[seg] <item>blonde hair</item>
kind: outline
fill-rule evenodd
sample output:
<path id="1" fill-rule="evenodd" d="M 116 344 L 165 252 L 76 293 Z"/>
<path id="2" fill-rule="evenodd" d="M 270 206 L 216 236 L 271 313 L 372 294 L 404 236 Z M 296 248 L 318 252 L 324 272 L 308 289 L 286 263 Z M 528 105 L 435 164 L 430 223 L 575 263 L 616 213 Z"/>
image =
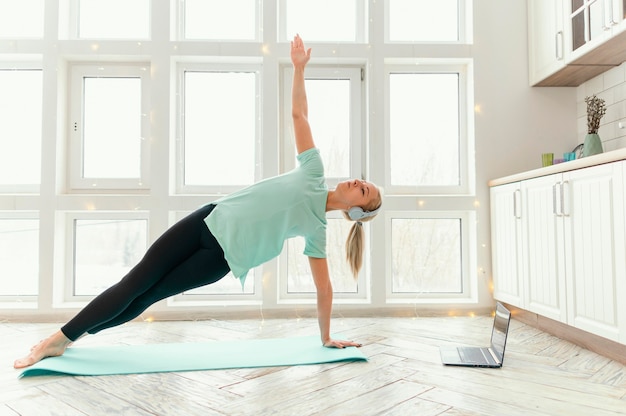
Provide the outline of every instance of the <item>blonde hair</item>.
<path id="1" fill-rule="evenodd" d="M 362 223 L 370 221 L 374 219 L 376 215 L 363 218 L 354 222 L 349 232 L 345 243 L 346 259 L 349 264 L 355 280 L 357 280 L 359 272 L 362 266 L 364 246 L 363 242 L 364 238 L 364 233 Z M 378 188 L 378 198 L 374 199 L 366 206 L 361 208 L 367 211 L 373 211 L 379 208 L 382 204 L 382 188 Z M 346 219 L 352 221 L 346 211 L 342 212 Z"/>

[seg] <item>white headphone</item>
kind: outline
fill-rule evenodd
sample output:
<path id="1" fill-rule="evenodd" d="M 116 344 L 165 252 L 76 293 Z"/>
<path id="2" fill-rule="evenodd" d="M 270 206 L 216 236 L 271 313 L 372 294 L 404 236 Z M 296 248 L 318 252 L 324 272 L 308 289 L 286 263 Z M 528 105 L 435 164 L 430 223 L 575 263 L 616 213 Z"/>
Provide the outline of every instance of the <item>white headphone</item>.
<path id="1" fill-rule="evenodd" d="M 380 206 L 376 209 L 372 211 L 366 211 L 364 210 L 360 207 L 351 207 L 348 211 L 348 215 L 350 219 L 354 221 L 358 221 L 364 218 L 366 218 L 374 216 L 378 213 L 381 208 Z"/>

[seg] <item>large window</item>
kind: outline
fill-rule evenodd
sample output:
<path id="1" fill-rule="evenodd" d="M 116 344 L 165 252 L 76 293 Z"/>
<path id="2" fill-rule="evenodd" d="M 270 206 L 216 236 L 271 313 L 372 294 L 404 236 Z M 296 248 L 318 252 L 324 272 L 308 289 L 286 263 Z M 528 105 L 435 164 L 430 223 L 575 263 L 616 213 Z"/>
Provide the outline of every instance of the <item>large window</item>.
<path id="1" fill-rule="evenodd" d="M 39 277 L 39 219 L 22 214 L 22 217 L 0 217 L 0 272 L 3 277 L 0 281 L 0 300 L 21 301 L 32 299 L 38 295 Z"/>
<path id="2" fill-rule="evenodd" d="M 391 218 L 390 230 L 391 238 L 390 252 L 391 258 L 391 276 L 389 287 L 391 297 L 404 295 L 420 297 L 460 296 L 469 290 L 469 271 L 462 260 L 467 257 L 467 236 L 470 232 L 470 225 L 467 216 L 456 213 L 448 214 L 456 216 L 446 218 L 444 213 L 421 213 L 412 215 L 400 214 Z"/>
<path id="3" fill-rule="evenodd" d="M 4 151 L 0 152 L 0 189 L 13 192 L 37 190 L 41 179 L 42 104 L 42 70 L 8 69 L 3 69 L 0 62 L 0 118 L 0 145 Z"/>
<path id="4" fill-rule="evenodd" d="M 83 39 L 146 39 L 150 37 L 150 0 L 69 0 L 74 2 L 71 12 L 77 12 L 77 19 L 71 19 L 72 24 L 76 24 L 76 37 Z"/>
<path id="5" fill-rule="evenodd" d="M 297 32 L 306 40 L 322 42 L 365 42 L 365 24 L 367 20 L 364 0 L 278 0 L 279 6 L 279 39 L 283 41 L 290 40 Z"/>
<path id="6" fill-rule="evenodd" d="M 78 214 L 68 217 L 68 223 L 71 247 L 68 251 L 68 281 L 66 287 L 67 294 L 65 300 L 95 296 L 120 280 L 141 258 L 146 250 L 147 230 L 147 219 L 139 219 L 130 214 L 103 214 Z"/>
<path id="7" fill-rule="evenodd" d="M 338 212 L 328 212 L 327 252 L 336 305 L 377 310 L 423 303 L 455 304 L 476 301 L 477 284 L 473 245 L 475 238 L 474 194 L 472 61 L 471 34 L 472 0 L 275 0 L 180 0 L 160 1 L 138 0 L 0 0 L 0 129 L 0 267 L 4 276 L 20 276 L 0 283 L 0 307 L 20 305 L 50 316 L 80 305 L 121 279 L 140 259 L 149 245 L 185 214 L 261 180 L 287 172 L 297 165 L 291 113 L 292 70 L 288 54 L 290 41 L 297 32 L 314 51 L 306 72 L 309 119 L 316 145 L 320 150 L 330 190 L 346 179 L 363 178 L 384 187 L 385 201 L 380 217 L 364 226 L 366 236 L 363 268 L 355 280 L 345 259 L 345 241 L 351 224 Z M 216 284 L 195 289 L 154 305 L 158 311 L 212 312 L 225 305 L 246 310 L 282 309 L 315 303 L 315 288 L 301 238 L 287 241 L 279 257 L 250 271 L 244 287 L 230 274 Z"/>
<path id="8" fill-rule="evenodd" d="M 233 66 L 206 65 L 202 67 L 180 66 L 181 83 L 179 87 L 183 97 L 180 112 L 182 120 L 180 127 L 181 138 L 178 147 L 183 163 L 179 165 L 179 191 L 198 192 L 217 189 L 224 192 L 231 192 L 235 189 L 254 183 L 259 177 L 257 154 L 260 146 L 259 139 L 260 115 L 259 102 L 258 73 L 255 67 L 231 65 Z"/>
<path id="9" fill-rule="evenodd" d="M 468 126 L 469 108 L 467 100 L 470 95 L 467 73 L 471 69 L 466 65 L 435 65 L 421 64 L 419 73 L 409 66 L 388 65 L 388 98 L 386 107 L 389 137 L 388 150 L 388 170 L 387 187 L 402 192 L 407 192 L 435 194 L 456 194 L 469 193 L 471 184 L 471 161 L 468 149 L 471 143 L 471 136 Z"/>
<path id="10" fill-rule="evenodd" d="M 71 157 L 71 165 L 70 184 L 72 189 L 117 189 L 121 188 L 142 189 L 149 187 L 150 123 L 148 111 L 149 97 L 147 86 L 148 65 L 118 65 L 112 64 L 96 66 L 85 64 L 72 66 L 70 135 Z"/>
<path id="11" fill-rule="evenodd" d="M 182 30 L 181 37 L 190 40 L 221 40 L 252 41 L 257 39 L 260 19 L 259 1 L 255 0 L 184 0 L 182 4 L 184 9 L 179 26 Z"/>
<path id="12" fill-rule="evenodd" d="M 308 118 L 316 145 L 320 150 L 329 187 L 334 187 L 339 181 L 364 176 L 362 161 L 364 157 L 362 132 L 363 116 L 363 86 L 361 68 L 347 65 L 343 67 L 311 66 L 307 71 L 305 80 L 308 104 Z M 345 241 L 351 224 L 337 213 L 328 214 L 327 241 L 328 262 L 336 297 L 342 299 L 365 298 L 367 293 L 366 286 L 367 266 L 355 282 L 345 258 Z M 282 258 L 280 274 L 281 278 L 280 299 L 294 299 L 313 298 L 315 290 L 307 257 L 303 255 L 304 247 L 304 239 L 292 239 L 286 244 Z M 293 71 L 289 68 L 285 68 L 283 80 L 284 101 L 283 110 L 285 171 L 294 167 L 296 153 L 291 118 L 291 86 Z"/>
<path id="13" fill-rule="evenodd" d="M 44 0 L 2 0 L 0 3 L 0 38 L 39 38 L 43 37 L 44 24 Z"/>

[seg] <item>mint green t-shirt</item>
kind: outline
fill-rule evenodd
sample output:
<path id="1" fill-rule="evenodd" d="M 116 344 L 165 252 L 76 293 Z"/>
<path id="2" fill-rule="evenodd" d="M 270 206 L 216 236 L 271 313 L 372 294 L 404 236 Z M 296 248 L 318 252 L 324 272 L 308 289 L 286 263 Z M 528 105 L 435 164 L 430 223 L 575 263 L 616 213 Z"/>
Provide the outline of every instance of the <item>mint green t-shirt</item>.
<path id="1" fill-rule="evenodd" d="M 215 201 L 216 206 L 205 220 L 208 227 L 219 243 L 225 254 L 225 258 L 234 276 L 240 279 L 243 286 L 249 270 L 279 255 L 286 239 L 298 236 L 304 237 L 305 243 L 304 254 L 311 257 L 326 258 L 326 229 L 327 223 L 325 211 L 328 193 L 322 160 L 318 149 L 312 148 L 298 155 L 298 167 L 282 175 L 264 180 Z"/>

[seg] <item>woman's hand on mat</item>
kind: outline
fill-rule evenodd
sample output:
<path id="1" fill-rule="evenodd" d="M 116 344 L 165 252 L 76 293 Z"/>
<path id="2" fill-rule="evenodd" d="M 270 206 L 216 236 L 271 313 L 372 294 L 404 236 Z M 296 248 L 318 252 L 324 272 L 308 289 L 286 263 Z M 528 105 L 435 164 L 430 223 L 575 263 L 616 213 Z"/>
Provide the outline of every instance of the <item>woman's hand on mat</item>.
<path id="1" fill-rule="evenodd" d="M 352 346 L 355 347 L 360 347 L 363 345 L 362 344 L 351 341 L 337 340 L 331 339 L 324 342 L 324 347 L 333 348 L 343 348 Z"/>

